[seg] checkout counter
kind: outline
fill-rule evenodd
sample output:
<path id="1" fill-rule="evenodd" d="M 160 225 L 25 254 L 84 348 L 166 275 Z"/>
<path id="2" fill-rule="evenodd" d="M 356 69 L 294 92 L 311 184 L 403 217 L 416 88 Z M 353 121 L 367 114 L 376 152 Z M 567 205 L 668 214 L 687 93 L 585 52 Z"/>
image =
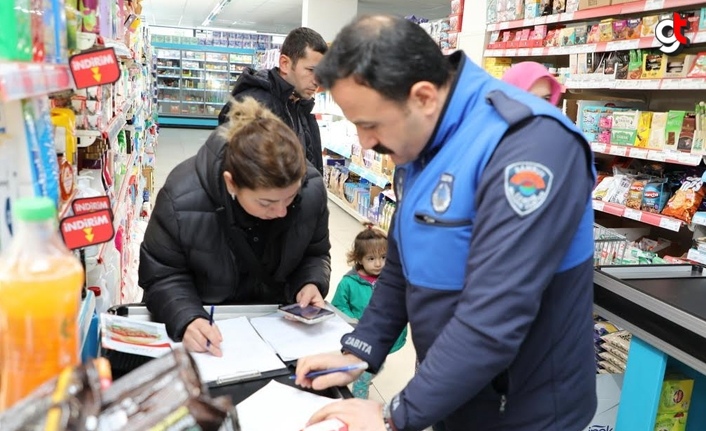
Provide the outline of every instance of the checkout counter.
<path id="1" fill-rule="evenodd" d="M 283 361 L 288 368 L 279 372 L 265 373 L 260 377 L 245 379 L 229 384 L 209 387 L 209 392 L 212 397 L 216 397 L 229 394 L 234 405 L 236 405 L 265 386 L 272 380 L 319 395 L 334 399 L 353 398 L 350 390 L 346 387 L 336 387 L 321 391 L 309 390 L 296 386 L 289 376 L 294 372 L 296 361 Z M 244 316 L 249 318 L 267 315 L 277 312 L 278 305 L 269 305 L 215 305 L 217 320 L 235 318 Z M 106 357 L 111 363 L 114 378 L 117 379 L 134 369 L 153 359 L 119 352 L 102 349 L 102 356 Z M 146 321 L 151 320 L 150 314 L 143 304 L 115 305 L 108 312 L 133 319 Z M 351 322 L 349 318 L 328 304 L 326 304 L 347 322 Z"/>
<path id="2" fill-rule="evenodd" d="M 694 379 L 695 383 L 687 424 L 687 431 L 706 431 L 706 275 L 701 267 L 689 265 L 657 265 L 653 266 L 610 266 L 596 268 L 594 275 L 594 309 L 596 313 L 632 333 L 632 337 L 621 395 L 616 427 L 620 431 L 645 431 L 654 429 L 658 403 L 666 368 L 673 369 Z"/>

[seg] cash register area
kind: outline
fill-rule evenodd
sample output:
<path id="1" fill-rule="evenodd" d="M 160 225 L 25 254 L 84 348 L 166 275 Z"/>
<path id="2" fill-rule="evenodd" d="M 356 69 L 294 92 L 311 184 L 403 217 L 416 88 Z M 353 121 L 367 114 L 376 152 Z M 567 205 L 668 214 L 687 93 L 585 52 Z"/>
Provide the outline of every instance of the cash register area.
<path id="1" fill-rule="evenodd" d="M 159 145 L 156 149 L 155 186 L 155 197 L 165 181 L 170 171 L 182 161 L 194 155 L 209 136 L 210 130 L 190 129 L 162 128 L 160 132 Z M 360 223 L 335 204 L 329 203 L 330 217 L 329 224 L 331 247 L 331 261 L 332 269 L 330 290 L 326 299 L 330 301 L 335 293 L 336 288 L 343 275 L 351 269 L 346 262 L 346 253 L 350 248 L 356 235 L 363 227 Z M 415 360 L 415 350 L 409 337 L 403 348 L 389 356 L 382 371 L 372 382 L 369 398 L 382 402 L 387 402 L 404 387 L 414 374 Z"/>

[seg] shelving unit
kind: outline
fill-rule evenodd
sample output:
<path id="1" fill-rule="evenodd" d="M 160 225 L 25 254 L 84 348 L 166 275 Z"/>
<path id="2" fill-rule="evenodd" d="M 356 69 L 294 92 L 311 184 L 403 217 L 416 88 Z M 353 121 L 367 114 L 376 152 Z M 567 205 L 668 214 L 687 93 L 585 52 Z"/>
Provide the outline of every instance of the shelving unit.
<path id="1" fill-rule="evenodd" d="M 630 331 L 633 335 L 615 428 L 621 431 L 641 431 L 654 429 L 657 403 L 667 364 L 695 379 L 694 394 L 687 424 L 687 431 L 706 429 L 706 416 L 700 407 L 706 394 L 706 379 L 703 358 L 695 359 L 680 337 L 706 333 L 706 321 L 686 314 L 683 303 L 677 304 L 700 277 L 690 266 L 661 265 L 597 269 L 594 279 L 595 289 L 595 312 Z M 574 73 L 565 77 L 567 115 L 580 115 L 574 104 L 576 100 L 639 101 L 645 111 L 692 110 L 698 101 L 703 100 L 706 78 L 681 76 L 677 78 L 666 78 L 657 73 L 652 79 L 616 79 L 616 74 L 581 72 L 584 59 L 594 53 L 657 49 L 660 43 L 653 35 L 631 39 L 613 40 L 564 46 L 544 46 L 545 43 L 556 44 L 556 40 L 510 40 L 499 42 L 492 33 L 546 25 L 547 34 L 562 27 L 586 24 L 587 32 L 592 31 L 588 24 L 607 19 L 639 18 L 706 7 L 706 0 L 639 0 L 559 14 L 487 24 L 485 57 L 509 58 L 514 62 L 530 60 L 554 65 Z M 693 228 L 699 234 L 698 223 L 706 223 L 704 214 L 695 216 L 690 226 L 680 219 L 608 202 L 593 200 L 596 218 L 618 227 L 647 229 L 653 238 L 666 238 L 689 247 Z M 608 161 L 612 157 L 628 158 L 657 162 L 693 173 L 704 170 L 704 156 L 692 152 L 607 144 L 602 140 L 590 143 L 596 158 Z M 686 31 L 691 43 L 685 53 L 706 52 L 706 32 L 700 20 L 698 31 Z M 692 301 L 706 300 L 705 295 L 689 296 Z M 507 60 L 501 60 L 488 66 L 507 64 Z M 686 329 L 680 328 L 688 320 L 690 326 Z M 643 279 L 649 284 L 649 288 L 641 285 Z"/>
<path id="2" fill-rule="evenodd" d="M 221 108 L 226 102 L 235 83 L 245 67 L 253 66 L 255 51 L 251 49 L 226 48 L 213 46 L 181 45 L 161 43 L 155 43 L 157 58 L 157 99 L 159 106 L 160 124 L 202 127 L 215 127 L 217 123 L 217 116 Z"/>

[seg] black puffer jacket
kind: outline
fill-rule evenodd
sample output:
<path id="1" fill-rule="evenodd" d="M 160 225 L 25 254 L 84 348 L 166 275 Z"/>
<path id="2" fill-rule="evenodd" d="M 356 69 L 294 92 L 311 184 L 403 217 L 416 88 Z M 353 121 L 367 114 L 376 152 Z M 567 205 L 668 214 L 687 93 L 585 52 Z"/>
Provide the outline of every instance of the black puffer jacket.
<path id="1" fill-rule="evenodd" d="M 222 161 L 226 142 L 219 129 L 215 130 L 196 155 L 179 164 L 169 175 L 164 186 L 160 191 L 141 246 L 139 276 L 139 285 L 144 289 L 144 301 L 156 320 L 165 323 L 170 336 L 177 340 L 181 339 L 187 325 L 197 317 L 209 318 L 202 304 L 243 303 L 291 303 L 302 287 L 309 283 L 316 284 L 324 298 L 328 292 L 330 275 L 330 250 L 327 199 L 322 177 L 310 165 L 300 194 L 288 210 L 287 216 L 267 226 L 273 265 L 270 274 L 275 282 L 283 283 L 273 290 L 251 273 L 242 256 L 235 255 L 227 243 L 227 229 L 217 215 L 225 209 L 233 229 L 240 229 L 232 207 L 236 205 L 226 190 L 222 174 Z"/>
<path id="2" fill-rule="evenodd" d="M 232 94 L 237 100 L 247 97 L 252 97 L 272 111 L 290 127 L 297 135 L 305 150 L 306 157 L 320 173 L 323 173 L 322 148 L 319 128 L 315 116 L 311 113 L 314 106 L 314 99 L 292 101 L 291 97 L 294 91 L 294 87 L 283 79 L 279 74 L 278 68 L 256 71 L 247 67 L 243 72 L 235 84 Z M 219 124 L 226 122 L 230 104 L 226 104 L 219 114 Z"/>

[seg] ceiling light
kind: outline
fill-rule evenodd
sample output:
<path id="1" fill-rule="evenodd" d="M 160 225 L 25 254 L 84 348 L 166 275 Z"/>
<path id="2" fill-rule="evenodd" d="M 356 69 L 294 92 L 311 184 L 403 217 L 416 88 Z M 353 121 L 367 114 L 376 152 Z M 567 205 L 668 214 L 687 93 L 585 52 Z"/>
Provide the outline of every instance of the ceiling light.
<path id="1" fill-rule="evenodd" d="M 230 3 L 231 0 L 220 0 L 219 2 L 213 9 L 206 18 L 201 25 L 204 26 L 209 26 L 216 16 L 221 13 L 226 4 Z"/>

